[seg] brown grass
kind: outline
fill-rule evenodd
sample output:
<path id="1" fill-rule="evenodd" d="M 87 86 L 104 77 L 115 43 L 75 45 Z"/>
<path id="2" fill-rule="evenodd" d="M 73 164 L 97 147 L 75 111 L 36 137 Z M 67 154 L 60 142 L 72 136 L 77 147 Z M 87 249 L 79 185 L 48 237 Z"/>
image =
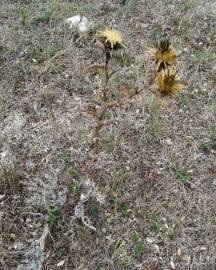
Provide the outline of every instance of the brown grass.
<path id="1" fill-rule="evenodd" d="M 215 153 L 216 149 L 215 102 L 215 61 L 216 57 L 214 1 L 155 1 L 72 1 L 25 1 L 19 2 L 6 0 L 1 3 L 0 18 L 0 174 L 0 269 L 6 270 L 11 269 L 144 269 L 179 269 L 214 270 L 216 263 L 216 229 L 215 225 L 216 215 L 215 195 L 216 189 Z M 88 194 L 89 188 L 86 183 L 92 170 L 92 153 L 90 147 L 92 132 L 95 125 L 95 118 L 85 111 L 98 95 L 100 80 L 100 69 L 92 71 L 92 66 L 102 63 L 101 50 L 94 42 L 94 34 L 80 36 L 77 31 L 68 29 L 63 23 L 64 18 L 77 14 L 85 15 L 94 22 L 94 29 L 113 24 L 124 33 L 127 48 L 123 54 L 115 55 L 111 67 L 113 71 L 122 68 L 111 78 L 110 85 L 112 103 L 125 95 L 124 90 L 130 94 L 132 88 L 141 88 L 145 83 L 144 78 L 152 75 L 153 64 L 147 60 L 146 54 L 149 47 L 160 39 L 168 37 L 176 48 L 182 52 L 178 64 L 182 71 L 185 88 L 173 97 L 161 97 L 154 85 L 119 106 L 113 106 L 105 116 L 106 123 L 101 130 L 100 156 L 95 163 L 97 192 L 92 192 L 83 204 L 84 214 L 95 231 L 84 225 L 75 215 L 75 208 L 79 204 L 82 194 Z M 51 231 L 46 235 L 44 250 L 39 244 L 47 223 Z M 100 194 L 106 196 L 103 205 L 97 201 Z M 63 266 L 56 265 L 63 260 Z"/>

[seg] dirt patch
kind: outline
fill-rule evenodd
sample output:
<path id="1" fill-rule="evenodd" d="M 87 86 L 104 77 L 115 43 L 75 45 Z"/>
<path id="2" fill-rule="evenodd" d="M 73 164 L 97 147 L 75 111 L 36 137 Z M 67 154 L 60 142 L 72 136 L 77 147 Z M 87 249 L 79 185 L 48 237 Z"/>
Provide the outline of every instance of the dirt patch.
<path id="1" fill-rule="evenodd" d="M 144 1 L 56 1 L 5 1 L 1 4 L 0 17 L 0 80 L 0 199 L 1 239 L 0 243 L 1 269 L 137 269 L 195 269 L 206 270 L 215 269 L 216 261 L 215 255 L 216 237 L 215 219 L 216 215 L 215 195 L 216 187 L 215 153 L 216 149 L 215 100 L 216 21 L 213 1 Z M 110 81 L 111 98 L 115 101 L 144 84 L 146 71 L 152 69 L 152 62 L 148 60 L 147 53 L 149 47 L 162 38 L 168 38 L 181 53 L 176 66 L 182 75 L 185 88 L 175 95 L 166 97 L 161 96 L 153 85 L 126 103 L 107 112 L 105 125 L 101 131 L 100 156 L 95 165 L 95 183 L 91 183 L 90 176 L 92 169 L 91 138 L 96 119 L 84 110 L 92 104 L 99 90 L 101 79 L 100 69 L 93 69 L 94 65 L 103 63 L 100 49 L 95 41 L 94 31 L 108 25 L 114 26 L 123 33 L 126 47 L 121 53 L 115 53 L 110 68 L 119 70 Z M 86 16 L 93 24 L 92 32 L 80 35 L 76 29 L 69 29 L 65 24 L 65 18 L 79 14 Z"/>

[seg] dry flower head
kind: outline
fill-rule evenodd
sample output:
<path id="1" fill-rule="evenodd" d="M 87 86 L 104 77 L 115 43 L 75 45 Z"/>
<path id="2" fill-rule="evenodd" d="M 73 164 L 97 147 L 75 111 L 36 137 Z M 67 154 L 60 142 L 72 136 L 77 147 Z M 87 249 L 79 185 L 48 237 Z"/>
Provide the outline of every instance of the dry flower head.
<path id="1" fill-rule="evenodd" d="M 152 59 L 153 60 L 154 60 L 157 65 L 157 70 L 160 71 L 163 69 L 167 68 L 168 65 L 172 65 L 171 64 L 173 61 L 178 55 L 177 51 L 173 48 L 168 40 L 163 40 L 161 41 L 160 41 L 159 45 L 154 48 L 150 49 L 150 51 L 149 52 Z"/>
<path id="2" fill-rule="evenodd" d="M 158 73 L 157 77 L 156 78 L 156 83 L 159 91 L 164 94 L 173 94 L 177 92 L 179 90 L 183 88 L 183 85 L 178 81 L 180 81 L 180 77 L 174 69 L 168 68 L 169 69 L 164 69 Z"/>
<path id="3" fill-rule="evenodd" d="M 123 38 L 121 32 L 115 29 L 111 28 L 105 28 L 104 30 L 99 32 L 100 38 L 101 36 L 101 41 L 103 42 L 106 49 L 113 50 L 120 49 L 118 48 L 124 47 L 123 40 Z"/>

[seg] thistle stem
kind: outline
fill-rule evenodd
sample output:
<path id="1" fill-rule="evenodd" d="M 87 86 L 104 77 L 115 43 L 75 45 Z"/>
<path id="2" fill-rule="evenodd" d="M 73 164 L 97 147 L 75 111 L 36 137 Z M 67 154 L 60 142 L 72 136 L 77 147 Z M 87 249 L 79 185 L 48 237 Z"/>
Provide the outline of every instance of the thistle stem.
<path id="1" fill-rule="evenodd" d="M 139 94 L 144 90 L 148 88 L 148 87 L 152 85 L 156 77 L 156 71 L 154 74 L 149 80 L 144 87 L 137 90 L 136 88 L 135 91 L 131 94 L 129 95 L 125 98 L 121 100 L 115 101 L 107 104 L 108 109 L 109 108 L 112 108 L 123 104 L 129 100 L 130 99 Z"/>
<path id="2" fill-rule="evenodd" d="M 109 68 L 110 52 L 106 52 L 105 57 L 104 74 L 104 78 L 101 90 L 101 97 L 102 105 L 102 109 L 99 114 L 96 114 L 96 121 L 95 130 L 93 135 L 93 139 L 94 157 L 94 161 L 95 163 L 98 159 L 100 144 L 100 130 L 102 129 L 105 116 L 108 107 L 109 99 L 109 92 L 108 85 L 110 77 L 109 74 Z"/>

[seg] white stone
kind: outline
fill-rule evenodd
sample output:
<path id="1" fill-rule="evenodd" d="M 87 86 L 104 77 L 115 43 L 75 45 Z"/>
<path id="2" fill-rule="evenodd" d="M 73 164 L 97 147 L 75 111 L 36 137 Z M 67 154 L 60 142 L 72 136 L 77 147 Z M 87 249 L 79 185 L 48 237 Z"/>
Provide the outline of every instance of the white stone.
<path id="1" fill-rule="evenodd" d="M 160 249 L 158 245 L 154 244 L 155 251 L 158 253 L 160 252 Z"/>
<path id="2" fill-rule="evenodd" d="M 170 260 L 170 265 L 171 269 L 176 269 L 175 265 L 172 260 L 171 262 Z"/>
<path id="3" fill-rule="evenodd" d="M 154 240 L 148 237 L 146 238 L 146 242 L 151 244 L 152 242 L 153 244 Z"/>
<path id="4" fill-rule="evenodd" d="M 77 27 L 78 29 L 81 33 L 85 33 L 89 30 L 90 26 L 90 23 L 88 19 L 84 16 L 78 15 L 74 15 L 76 16 L 70 17 L 65 20 L 68 25 L 69 23 L 69 26 L 70 28 Z"/>

